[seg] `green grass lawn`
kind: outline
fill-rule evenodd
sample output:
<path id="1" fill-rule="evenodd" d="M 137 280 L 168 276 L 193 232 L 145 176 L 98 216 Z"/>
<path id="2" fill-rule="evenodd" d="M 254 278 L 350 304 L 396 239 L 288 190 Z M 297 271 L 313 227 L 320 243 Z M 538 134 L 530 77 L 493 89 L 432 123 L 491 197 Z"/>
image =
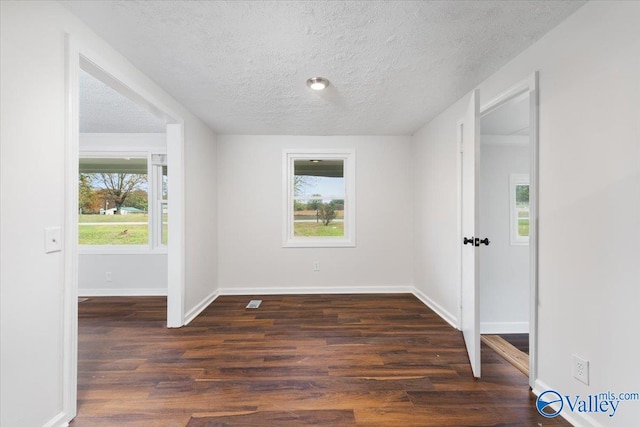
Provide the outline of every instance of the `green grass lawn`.
<path id="1" fill-rule="evenodd" d="M 142 214 L 137 213 L 125 215 L 80 215 L 79 220 L 79 245 L 146 245 L 149 241 L 147 224 L 149 219 L 148 214 Z M 167 220 L 168 214 L 163 214 L 163 229 L 161 239 L 165 246 L 168 242 L 168 227 Z M 126 224 L 109 224 L 111 223 L 128 223 Z M 146 223 L 144 224 L 127 224 L 129 223 Z"/>
<path id="2" fill-rule="evenodd" d="M 147 224 L 141 225 L 79 225 L 79 245 L 144 245 L 148 243 L 148 228 Z M 100 216 L 105 218 L 105 215 Z M 128 216 L 121 216 L 125 218 Z"/>
<path id="3" fill-rule="evenodd" d="M 528 218 L 526 219 L 519 219 L 518 222 L 518 234 L 521 236 L 529 236 L 529 220 Z"/>
<path id="4" fill-rule="evenodd" d="M 135 214 L 121 215 L 99 215 L 97 214 L 93 215 L 87 214 L 79 215 L 79 223 L 97 223 L 130 222 L 148 222 L 148 214 L 134 213 Z"/>
<path id="5" fill-rule="evenodd" d="M 318 223 L 314 222 L 294 222 L 294 235 L 302 237 L 344 237 L 344 222 L 332 222 L 326 226 L 321 222 Z"/>

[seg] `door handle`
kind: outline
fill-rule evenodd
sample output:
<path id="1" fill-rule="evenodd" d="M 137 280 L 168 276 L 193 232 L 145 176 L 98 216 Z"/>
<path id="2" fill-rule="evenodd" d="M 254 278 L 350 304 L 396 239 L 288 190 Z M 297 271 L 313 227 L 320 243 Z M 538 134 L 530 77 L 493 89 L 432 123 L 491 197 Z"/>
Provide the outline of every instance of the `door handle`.
<path id="1" fill-rule="evenodd" d="M 478 247 L 482 244 L 489 246 L 490 242 L 488 238 L 481 239 L 472 237 L 470 238 L 464 237 L 463 244 L 470 244 L 473 246 Z"/>

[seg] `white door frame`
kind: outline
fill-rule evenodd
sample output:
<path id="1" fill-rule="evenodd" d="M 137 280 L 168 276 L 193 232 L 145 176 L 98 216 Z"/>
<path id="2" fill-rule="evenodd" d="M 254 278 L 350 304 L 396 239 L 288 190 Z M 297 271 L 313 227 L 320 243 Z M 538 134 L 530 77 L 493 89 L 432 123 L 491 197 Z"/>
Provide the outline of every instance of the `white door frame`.
<path id="1" fill-rule="evenodd" d="M 538 228 L 539 172 L 539 129 L 538 72 L 536 71 L 527 78 L 481 106 L 480 111 L 481 117 L 499 108 L 507 102 L 524 93 L 529 92 L 530 112 L 530 147 L 530 233 L 529 237 L 530 259 L 529 324 L 529 385 L 533 388 L 537 375 L 538 368 L 537 364 L 538 358 L 537 338 L 538 326 L 538 311 L 537 307 L 538 295 Z M 462 121 L 458 121 L 457 126 L 457 141 L 458 147 L 457 151 L 458 197 L 458 240 L 462 245 L 462 206 L 461 202 L 462 192 L 461 168 L 462 160 L 460 147 L 462 135 L 460 130 Z M 458 318 L 460 329 L 462 325 L 462 250 L 459 250 L 459 281 L 460 285 Z"/>
<path id="2" fill-rule="evenodd" d="M 185 278 L 184 227 L 184 122 L 180 115 L 168 108 L 127 75 L 126 71 L 119 69 L 82 44 L 71 35 L 66 34 L 66 77 L 65 140 L 65 194 L 64 245 L 63 336 L 63 411 L 68 422 L 77 415 L 78 312 L 77 308 L 78 284 L 78 213 L 79 133 L 79 72 L 81 65 L 122 93 L 167 120 L 167 159 L 171 177 L 169 184 L 172 213 L 169 217 L 167 327 L 179 327 L 184 325 L 184 298 Z"/>

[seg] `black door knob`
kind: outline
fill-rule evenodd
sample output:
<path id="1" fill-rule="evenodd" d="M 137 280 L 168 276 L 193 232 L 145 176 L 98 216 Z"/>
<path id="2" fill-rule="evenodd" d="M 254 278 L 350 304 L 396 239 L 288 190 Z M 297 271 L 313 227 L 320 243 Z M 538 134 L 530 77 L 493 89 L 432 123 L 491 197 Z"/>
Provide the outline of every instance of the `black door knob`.
<path id="1" fill-rule="evenodd" d="M 478 242 L 481 244 L 487 245 L 487 247 L 490 243 L 489 239 L 487 238 L 485 238 L 481 240 Z M 475 245 L 478 246 L 480 245 Z"/>
<path id="2" fill-rule="evenodd" d="M 464 238 L 463 244 L 469 244 L 474 245 L 474 239 L 473 237 L 469 238 L 465 237 Z"/>

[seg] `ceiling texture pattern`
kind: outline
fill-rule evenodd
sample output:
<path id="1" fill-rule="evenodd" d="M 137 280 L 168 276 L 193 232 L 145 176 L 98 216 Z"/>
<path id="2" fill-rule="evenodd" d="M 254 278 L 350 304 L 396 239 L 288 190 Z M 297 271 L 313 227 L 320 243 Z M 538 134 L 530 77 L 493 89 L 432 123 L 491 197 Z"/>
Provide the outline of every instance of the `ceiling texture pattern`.
<path id="1" fill-rule="evenodd" d="M 143 107 L 138 105 L 106 84 L 94 77 L 86 71 L 80 70 L 79 77 L 79 121 L 81 133 L 164 133 L 166 129 L 166 120 L 157 117 Z"/>
<path id="2" fill-rule="evenodd" d="M 220 134 L 359 135 L 406 135 L 414 132 L 579 8 L 584 1 L 194 1 L 62 1 L 67 7 L 150 78 Z M 313 76 L 327 77 L 332 84 L 322 92 L 311 91 L 304 82 Z"/>

